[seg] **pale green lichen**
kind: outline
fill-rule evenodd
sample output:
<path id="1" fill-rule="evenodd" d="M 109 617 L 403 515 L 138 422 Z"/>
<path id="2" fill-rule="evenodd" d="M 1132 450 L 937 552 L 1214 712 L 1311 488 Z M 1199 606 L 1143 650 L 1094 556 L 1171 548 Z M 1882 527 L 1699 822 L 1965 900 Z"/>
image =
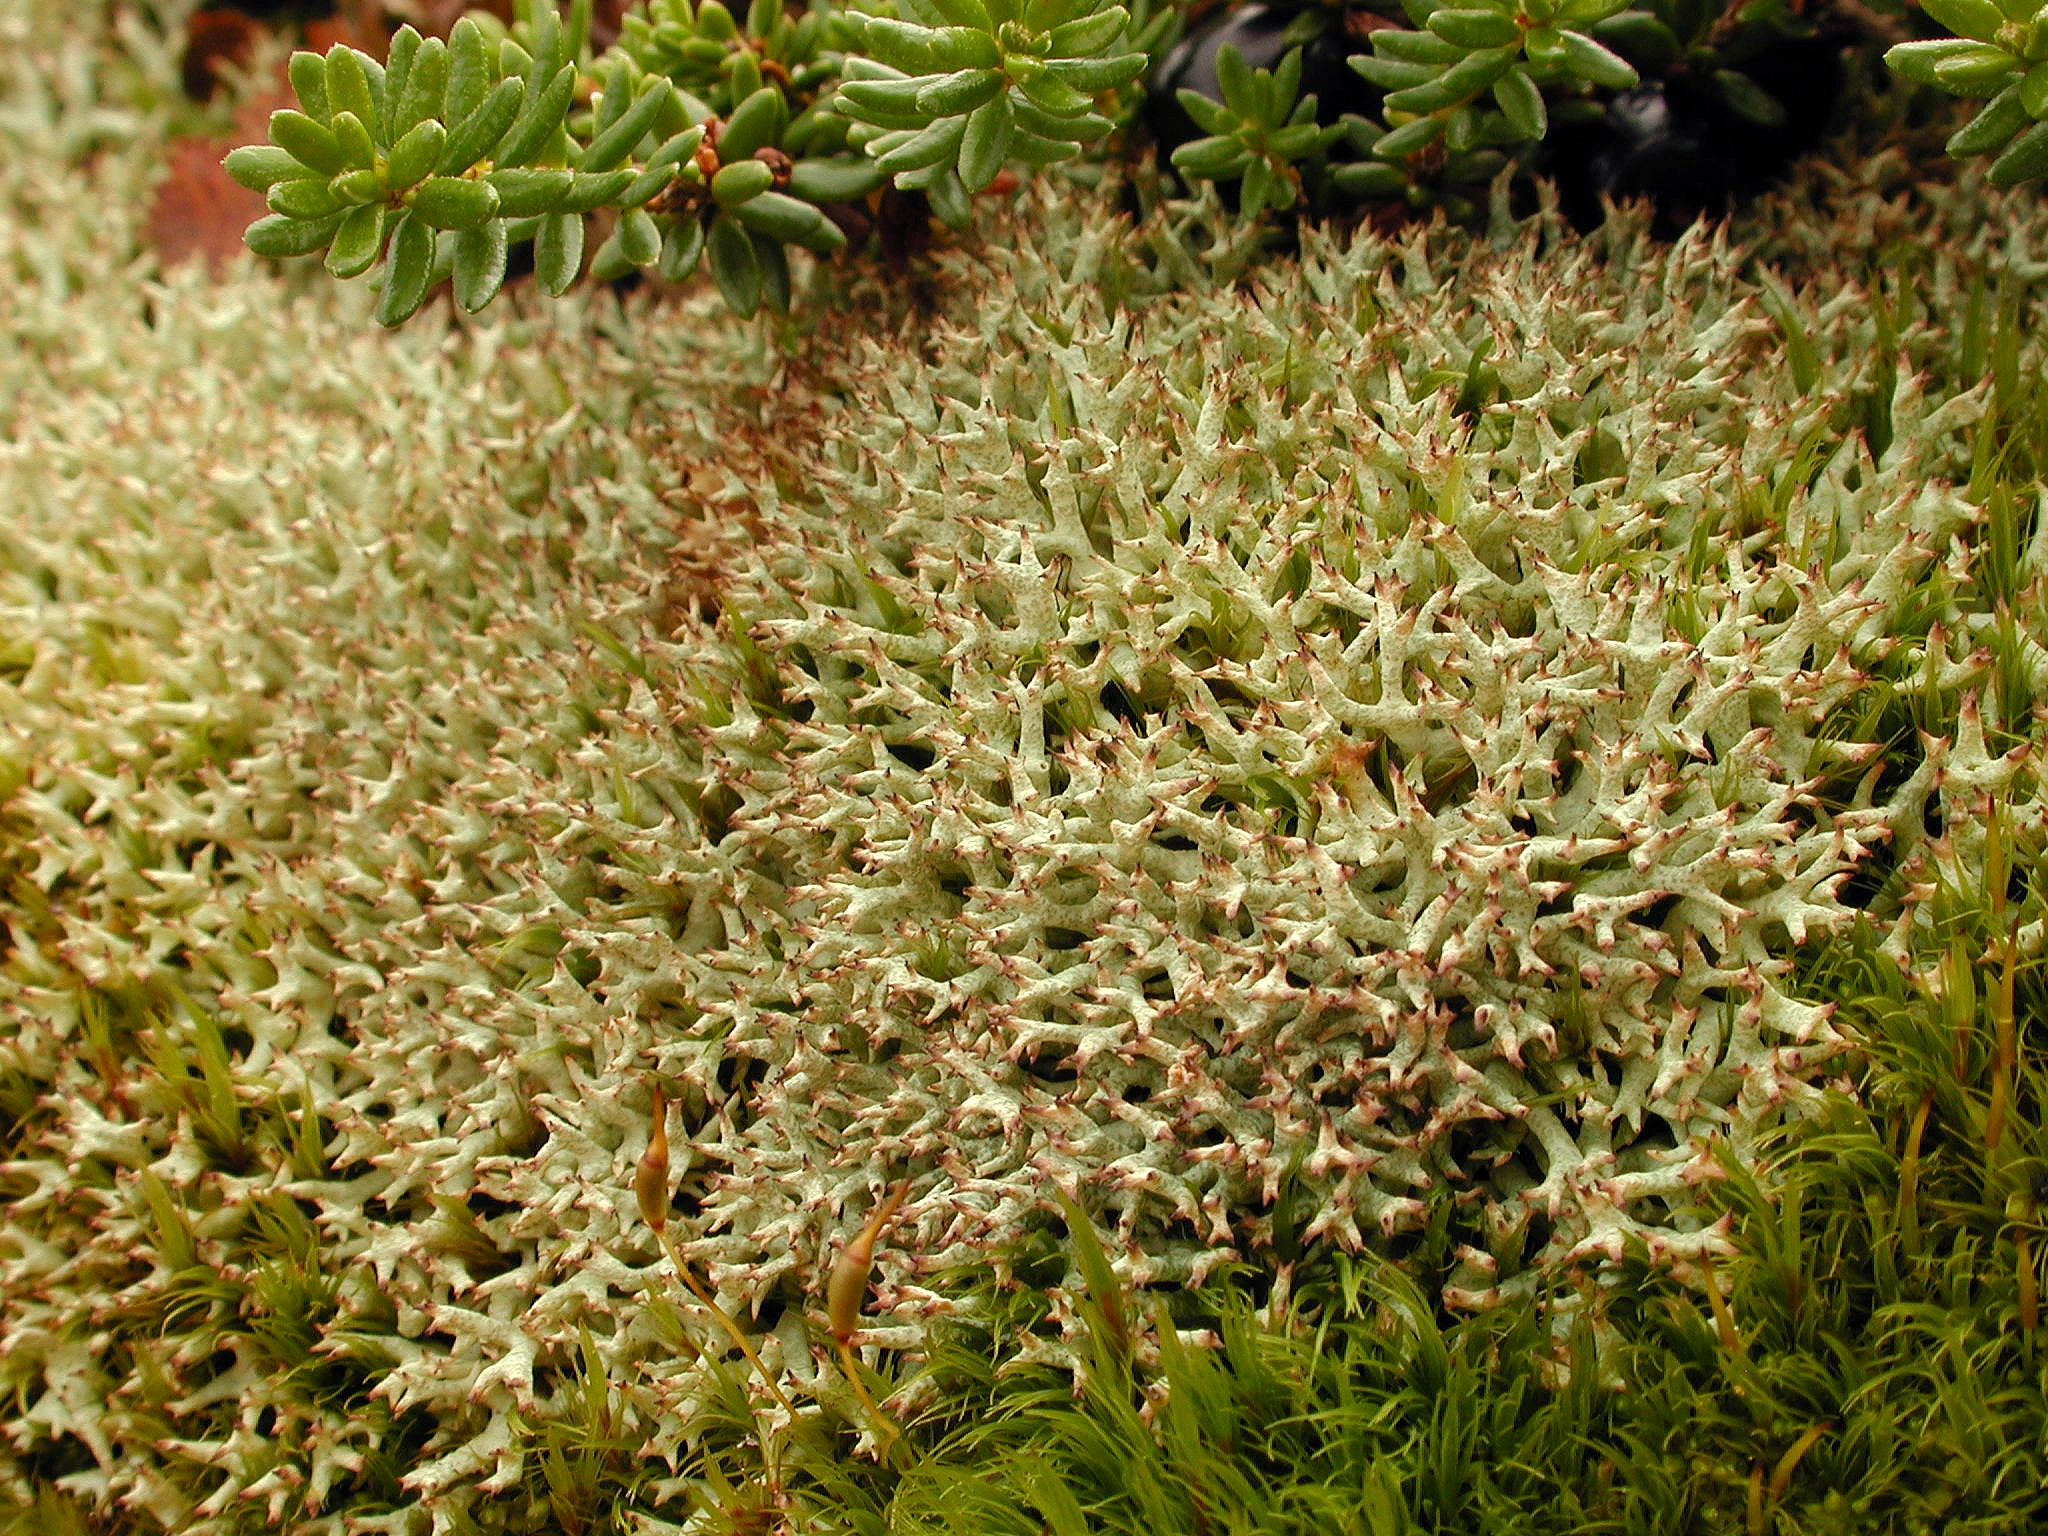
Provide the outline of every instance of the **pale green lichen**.
<path id="1" fill-rule="evenodd" d="M 816 1382 L 821 1276 L 893 1178 L 912 1192 L 879 1264 L 869 1343 L 915 1347 L 955 1262 L 1005 1260 L 1070 1191 L 1109 1228 L 1127 1280 L 1177 1284 L 1269 1243 L 1290 1169 L 1292 1235 L 1397 1250 L 1448 1199 L 1462 1304 L 1637 1243 L 1682 1262 L 1718 1243 L 1690 1190 L 1809 1096 L 1841 1045 L 1789 968 L 1796 944 L 1843 921 L 1842 882 L 1862 860 L 1916 868 L 1932 810 L 1962 839 L 1978 796 L 2011 778 L 1995 699 L 1959 738 L 1886 765 L 1848 728 L 1874 687 L 1968 689 L 1976 640 L 1939 629 L 1941 582 L 1977 556 L 1967 479 L 1983 392 L 1958 390 L 1953 314 L 1991 246 L 1972 191 L 1910 203 L 1851 186 L 1831 239 L 1864 252 L 1936 218 L 1924 311 L 1822 269 L 1793 274 L 1777 317 L 1736 250 L 1697 236 L 1663 249 L 1626 224 L 1583 243 L 1531 223 L 1492 240 L 1325 238 L 1249 277 L 1213 219 L 1162 209 L 1135 231 L 1101 199 L 1039 192 L 985 244 L 944 257 L 929 308 L 839 279 L 813 295 L 861 318 L 778 339 L 718 315 L 714 300 L 516 311 L 492 324 L 369 336 L 361 295 L 151 275 L 126 224 L 79 212 L 89 174 L 139 190 L 148 158 L 48 151 L 94 110 L 141 139 L 159 118 L 97 100 L 89 47 L 5 52 L 7 195 L 49 223 L 1 222 L 0 775 L 0 1005 L 8 1222 L 0 1255 L 0 1362 L 16 1491 L 42 1477 L 176 1531 L 523 1526 L 539 1424 L 568 1412 L 587 1347 L 649 1467 L 679 1454 L 716 1388 L 679 1348 L 664 1261 L 633 1206 L 652 1073 L 669 1089 L 682 1247 L 795 1382 Z M 2016 250 L 2042 248 L 2039 213 L 2001 202 Z M 1815 380 L 1786 365 L 1788 316 L 1822 360 Z M 1790 268 L 1813 235 L 1789 212 L 1770 237 Z"/>

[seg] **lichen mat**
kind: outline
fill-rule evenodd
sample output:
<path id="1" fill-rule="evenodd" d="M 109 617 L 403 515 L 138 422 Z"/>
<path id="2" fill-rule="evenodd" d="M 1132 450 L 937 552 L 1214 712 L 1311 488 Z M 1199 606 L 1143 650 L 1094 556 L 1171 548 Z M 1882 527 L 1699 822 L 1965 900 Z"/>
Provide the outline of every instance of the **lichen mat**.
<path id="1" fill-rule="evenodd" d="M 668 1093 L 676 1247 L 796 1396 L 826 1372 L 825 1279 L 897 1179 L 911 1187 L 875 1260 L 861 1347 L 914 1348 L 957 1262 L 1001 1263 L 1075 1195 L 1128 1284 L 1171 1287 L 1281 1239 L 1400 1250 L 1437 1213 L 1459 1233 L 1462 1306 L 1638 1244 L 1673 1263 L 1716 1246 L 1689 1193 L 1834 1070 L 1831 1023 L 1786 970 L 1788 947 L 1845 919 L 1860 866 L 1910 872 L 1934 825 L 1966 844 L 1977 801 L 2009 775 L 1988 697 L 1959 734 L 1889 765 L 1843 741 L 1840 719 L 1975 515 L 1954 484 L 1982 396 L 1923 394 L 1911 371 L 1947 341 L 1896 326 L 1816 259 L 1787 309 L 1852 390 L 1806 387 L 1741 252 L 1699 236 L 1657 247 L 1625 223 L 1582 243 L 1532 225 L 1491 238 L 1326 239 L 1239 287 L 1221 225 L 1168 209 L 1134 231 L 1111 202 L 1033 192 L 984 242 L 947 252 L 909 350 L 901 294 L 867 285 L 840 296 L 876 325 L 777 338 L 700 303 L 585 303 L 372 335 L 363 295 L 270 278 L 145 280 L 70 170 L 9 167 L 9 195 L 51 217 L 6 231 L 5 449 L 4 960 L 10 1134 L 6 1360 L 22 1443 L 171 1530 L 487 1511 L 587 1347 L 653 1462 L 681 1455 L 712 1378 L 663 1322 L 675 1275 L 632 1197 L 655 1081 Z M 1933 187 L 1933 216 L 1973 261 L 2039 213 Z M 1903 238 L 1902 206 L 1850 188 L 1826 242 Z M 1772 256 L 1795 266 L 1814 216 L 1784 212 Z M 1938 680 L 1968 669 L 1961 636 L 1919 653 Z M 1886 442 L 1847 413 L 1886 378 Z M 145 181 L 145 161 L 113 150 L 93 174 Z"/>

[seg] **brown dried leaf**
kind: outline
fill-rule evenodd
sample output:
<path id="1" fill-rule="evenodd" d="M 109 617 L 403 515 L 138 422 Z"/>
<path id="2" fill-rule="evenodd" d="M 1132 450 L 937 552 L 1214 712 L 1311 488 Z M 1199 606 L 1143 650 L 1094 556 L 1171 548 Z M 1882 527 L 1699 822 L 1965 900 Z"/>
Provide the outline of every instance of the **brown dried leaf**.
<path id="1" fill-rule="evenodd" d="M 186 45 L 181 64 L 183 87 L 189 98 L 203 102 L 210 101 L 219 89 L 229 68 L 245 65 L 265 27 L 259 21 L 237 10 L 221 8 L 196 11 L 186 24 Z"/>
<path id="2" fill-rule="evenodd" d="M 336 15 L 306 22 L 304 29 L 304 47 L 322 54 L 336 44 L 348 44 L 381 62 L 386 58 L 393 29 L 386 9 L 370 0 L 350 0 L 337 7 Z"/>
<path id="3" fill-rule="evenodd" d="M 471 3 L 467 0 L 411 0 L 410 4 L 391 7 L 425 34 L 446 38 L 456 22 L 465 15 L 487 11 L 509 25 L 513 19 L 513 7 L 509 0 L 485 0 L 481 3 Z"/>
<path id="4" fill-rule="evenodd" d="M 293 102 L 289 93 L 280 89 L 249 100 L 237 112 L 234 134 L 222 140 L 193 136 L 173 141 L 168 150 L 169 172 L 158 187 L 148 222 L 150 240 L 166 267 L 199 259 L 216 275 L 243 249 L 242 236 L 248 224 L 266 213 L 264 197 L 235 183 L 220 165 L 223 158 L 235 145 L 265 142 L 268 113 Z"/>

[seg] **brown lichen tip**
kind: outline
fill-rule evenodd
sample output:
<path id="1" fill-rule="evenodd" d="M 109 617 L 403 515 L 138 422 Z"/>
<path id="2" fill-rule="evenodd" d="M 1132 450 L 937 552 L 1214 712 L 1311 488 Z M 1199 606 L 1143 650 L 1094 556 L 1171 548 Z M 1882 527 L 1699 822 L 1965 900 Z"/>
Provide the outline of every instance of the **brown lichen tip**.
<path id="1" fill-rule="evenodd" d="M 665 1229 L 668 1207 L 669 1156 L 666 1132 L 666 1100 L 658 1084 L 650 1086 L 650 1112 L 652 1128 L 648 1145 L 637 1165 L 634 1186 L 640 1212 L 648 1225 L 659 1236 Z"/>

